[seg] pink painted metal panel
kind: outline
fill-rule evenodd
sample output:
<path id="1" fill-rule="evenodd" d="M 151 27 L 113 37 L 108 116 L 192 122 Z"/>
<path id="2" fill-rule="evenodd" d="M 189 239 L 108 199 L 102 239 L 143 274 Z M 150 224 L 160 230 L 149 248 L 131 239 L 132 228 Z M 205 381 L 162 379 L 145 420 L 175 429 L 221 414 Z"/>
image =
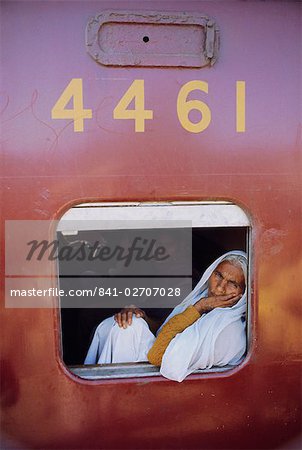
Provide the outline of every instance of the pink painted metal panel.
<path id="1" fill-rule="evenodd" d="M 301 311 L 298 275 L 301 265 L 301 153 L 299 111 L 301 41 L 300 6 L 297 2 L 159 2 L 127 2 L 130 11 L 155 10 L 197 12 L 214 18 L 221 30 L 221 47 L 218 61 L 213 67 L 204 69 L 104 67 L 91 59 L 85 49 L 84 33 L 88 19 L 109 8 L 125 10 L 125 2 L 19 2 L 2 2 L 2 86 L 2 219 L 28 220 L 57 218 L 72 205 L 84 201 L 154 201 L 228 199 L 238 204 L 249 213 L 253 224 L 252 335 L 251 351 L 243 367 L 227 374 L 193 376 L 180 385 L 163 379 L 86 382 L 70 375 L 61 361 L 58 314 L 52 310 L 13 310 L 2 308 L 1 347 L 2 427 L 6 435 L 26 448 L 125 448 L 288 448 L 301 429 Z M 209 83 L 209 95 L 201 97 L 212 109 L 211 125 L 201 134 L 191 134 L 184 130 L 177 119 L 176 100 L 180 87 L 190 80 L 203 80 Z M 74 133 L 72 120 L 51 120 L 51 109 L 68 82 L 74 77 L 83 78 L 84 106 L 93 110 L 93 119 L 85 120 L 84 133 Z M 154 119 L 146 121 L 146 133 L 134 133 L 133 120 L 113 120 L 112 111 L 134 79 L 145 79 L 145 107 L 154 109 Z M 235 133 L 235 80 L 245 80 L 247 88 L 247 127 L 245 133 Z M 4 269 L 4 255 L 2 251 L 0 264 Z"/>

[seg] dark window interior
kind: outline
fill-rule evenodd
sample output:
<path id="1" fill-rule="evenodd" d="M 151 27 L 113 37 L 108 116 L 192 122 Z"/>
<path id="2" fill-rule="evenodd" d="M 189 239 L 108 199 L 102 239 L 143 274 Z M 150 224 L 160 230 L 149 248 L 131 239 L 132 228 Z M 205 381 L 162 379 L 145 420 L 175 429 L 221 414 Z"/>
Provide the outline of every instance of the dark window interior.
<path id="1" fill-rule="evenodd" d="M 75 302 L 75 298 L 71 299 L 65 297 L 61 299 L 61 314 L 63 357 L 64 362 L 68 365 L 82 365 L 97 325 L 106 318 L 118 312 L 121 308 L 70 308 L 70 301 Z M 247 227 L 239 227 L 223 228 L 192 228 L 192 288 L 196 285 L 205 269 L 220 255 L 231 250 L 240 250 L 247 251 Z M 59 264 L 60 287 L 66 290 L 74 288 L 75 284 L 85 289 L 89 289 L 96 285 L 96 279 L 100 279 L 96 265 L 98 261 L 79 261 L 73 262 L 73 278 L 67 277 L 70 272 L 67 264 L 63 260 Z M 110 237 L 111 231 L 88 230 L 90 231 L 79 231 L 76 236 L 67 236 L 58 231 L 58 238 L 61 246 L 71 245 L 75 247 L 80 246 L 83 242 L 87 244 L 101 239 L 106 235 Z M 162 308 L 150 311 L 146 310 L 148 314 L 163 318 L 168 315 L 171 309 Z M 125 304 L 133 303 L 132 299 L 126 298 Z M 123 233 L 128 233 L 132 230 L 124 230 Z"/>

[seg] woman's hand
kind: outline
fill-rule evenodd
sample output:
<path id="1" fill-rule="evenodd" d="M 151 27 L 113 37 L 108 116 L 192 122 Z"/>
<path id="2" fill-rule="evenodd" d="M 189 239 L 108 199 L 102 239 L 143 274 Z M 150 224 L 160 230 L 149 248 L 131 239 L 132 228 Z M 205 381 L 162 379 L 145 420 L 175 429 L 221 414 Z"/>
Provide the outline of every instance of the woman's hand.
<path id="1" fill-rule="evenodd" d="M 137 318 L 142 318 L 146 319 L 146 313 L 142 310 L 134 305 L 128 305 L 130 306 L 125 306 L 119 313 L 114 314 L 114 319 L 117 323 L 119 327 L 123 327 L 125 329 L 132 324 L 132 318 L 134 313 Z"/>
<path id="2" fill-rule="evenodd" d="M 208 312 L 214 309 L 219 307 L 220 308 L 231 307 L 235 305 L 239 300 L 242 296 L 240 293 L 240 295 L 232 294 L 227 294 L 229 295 L 212 296 L 207 298 L 203 298 L 197 301 L 194 305 L 194 306 L 200 314 L 203 314 Z"/>

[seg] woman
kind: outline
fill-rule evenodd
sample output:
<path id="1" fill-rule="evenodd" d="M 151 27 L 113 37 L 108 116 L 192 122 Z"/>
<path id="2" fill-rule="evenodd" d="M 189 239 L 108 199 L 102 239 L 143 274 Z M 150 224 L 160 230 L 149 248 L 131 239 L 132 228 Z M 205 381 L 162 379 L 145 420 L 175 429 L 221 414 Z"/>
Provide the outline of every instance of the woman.
<path id="1" fill-rule="evenodd" d="M 156 340 L 150 330 L 153 324 L 143 311 L 135 307 L 126 309 L 102 322 L 98 327 L 85 360 L 85 364 L 123 362 L 135 362 L 148 360 L 155 365 L 160 365 L 160 371 L 162 375 L 172 380 L 181 381 L 189 374 L 198 369 L 209 368 L 213 366 L 236 365 L 240 361 L 246 350 L 245 317 L 246 307 L 247 258 L 245 253 L 240 251 L 233 251 L 227 253 L 219 258 L 206 270 L 201 279 L 192 292 L 177 306 L 173 310 L 158 331 Z"/>

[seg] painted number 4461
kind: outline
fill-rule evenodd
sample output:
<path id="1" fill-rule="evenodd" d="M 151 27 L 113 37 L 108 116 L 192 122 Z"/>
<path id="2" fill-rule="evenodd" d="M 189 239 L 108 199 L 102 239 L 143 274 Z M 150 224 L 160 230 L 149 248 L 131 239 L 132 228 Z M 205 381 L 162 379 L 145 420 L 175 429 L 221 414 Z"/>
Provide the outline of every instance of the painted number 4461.
<path id="1" fill-rule="evenodd" d="M 192 80 L 183 85 L 178 93 L 177 102 L 177 113 L 179 121 L 183 128 L 189 132 L 194 133 L 199 133 L 205 130 L 209 125 L 211 121 L 211 111 L 208 105 L 202 101 L 197 99 L 191 100 L 186 100 L 192 91 L 199 91 L 208 94 L 208 83 L 200 80 Z M 52 109 L 51 114 L 52 119 L 72 119 L 75 132 L 84 132 L 84 119 L 92 119 L 92 110 L 84 108 L 83 93 L 83 80 L 80 78 L 73 78 L 62 93 Z M 145 99 L 144 80 L 134 80 L 114 109 L 113 114 L 113 119 L 121 119 L 134 120 L 135 128 L 135 132 L 145 132 L 145 120 L 153 120 L 153 110 L 149 109 L 145 109 Z M 245 81 L 236 81 L 236 132 L 245 132 Z M 197 122 L 192 122 L 189 118 L 189 114 L 191 110 L 198 110 L 201 114 L 201 119 Z M 73 100 L 73 108 L 67 108 L 68 103 Z M 134 108 L 130 110 L 129 106 L 134 99 Z"/>

